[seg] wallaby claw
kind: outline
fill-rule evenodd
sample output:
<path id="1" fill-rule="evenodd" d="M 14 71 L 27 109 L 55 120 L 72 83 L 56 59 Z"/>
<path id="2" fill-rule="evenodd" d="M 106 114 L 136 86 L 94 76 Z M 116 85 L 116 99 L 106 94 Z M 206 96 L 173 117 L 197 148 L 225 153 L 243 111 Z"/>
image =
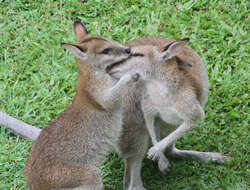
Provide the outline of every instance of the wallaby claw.
<path id="1" fill-rule="evenodd" d="M 163 152 L 156 146 L 154 146 L 150 148 L 147 154 L 147 158 L 152 160 L 154 161 L 158 161 L 158 167 L 162 173 L 166 174 L 170 171 L 171 165 L 168 160 L 165 156 Z"/>
<path id="2" fill-rule="evenodd" d="M 137 73 L 133 75 L 132 78 L 134 82 L 138 81 L 139 77 L 140 77 L 139 73 Z"/>
<path id="3" fill-rule="evenodd" d="M 162 154 L 163 154 L 158 148 L 157 146 L 154 146 L 150 148 L 147 154 L 147 158 L 148 158 L 154 161 L 156 160 L 160 160 L 159 159 L 161 155 Z"/>
<path id="4" fill-rule="evenodd" d="M 171 168 L 171 165 L 168 160 L 163 153 L 162 153 L 159 158 L 158 163 L 158 167 L 162 173 L 167 174 L 167 172 L 169 172 Z"/>

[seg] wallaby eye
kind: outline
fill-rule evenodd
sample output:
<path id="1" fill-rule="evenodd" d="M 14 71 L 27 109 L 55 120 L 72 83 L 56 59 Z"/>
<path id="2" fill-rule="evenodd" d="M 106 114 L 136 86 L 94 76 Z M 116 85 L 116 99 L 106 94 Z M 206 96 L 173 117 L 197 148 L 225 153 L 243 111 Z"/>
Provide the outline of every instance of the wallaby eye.
<path id="1" fill-rule="evenodd" d="M 107 48 L 105 49 L 100 53 L 103 54 L 108 54 L 110 52 L 111 48 Z"/>

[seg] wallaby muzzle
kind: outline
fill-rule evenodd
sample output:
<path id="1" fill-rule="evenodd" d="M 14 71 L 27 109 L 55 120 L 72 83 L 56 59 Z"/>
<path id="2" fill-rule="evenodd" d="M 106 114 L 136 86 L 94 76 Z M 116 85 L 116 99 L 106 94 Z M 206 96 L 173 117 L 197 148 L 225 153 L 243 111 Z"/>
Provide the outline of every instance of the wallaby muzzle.
<path id="1" fill-rule="evenodd" d="M 121 60 L 117 62 L 113 63 L 106 67 L 106 73 L 111 74 L 111 70 L 115 67 L 123 63 L 127 60 L 131 58 L 133 56 L 144 56 L 144 54 L 133 52 L 131 52 L 130 47 L 129 49 L 125 49 L 129 51 L 125 51 L 129 53 L 129 56 L 128 57 Z"/>

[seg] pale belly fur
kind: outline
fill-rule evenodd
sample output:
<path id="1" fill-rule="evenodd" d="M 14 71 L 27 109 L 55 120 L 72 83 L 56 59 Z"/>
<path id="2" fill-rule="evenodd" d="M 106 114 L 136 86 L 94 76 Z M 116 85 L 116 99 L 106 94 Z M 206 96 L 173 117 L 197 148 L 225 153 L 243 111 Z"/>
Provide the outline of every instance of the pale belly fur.
<path id="1" fill-rule="evenodd" d="M 160 118 L 162 120 L 167 124 L 172 125 L 176 125 L 176 126 L 180 125 L 183 121 L 178 115 L 178 112 L 175 110 L 174 105 L 176 102 L 175 97 L 169 91 L 166 87 L 161 84 L 160 83 L 160 82 L 155 81 L 148 85 L 148 90 L 153 109 L 154 109 L 154 111 Z"/>

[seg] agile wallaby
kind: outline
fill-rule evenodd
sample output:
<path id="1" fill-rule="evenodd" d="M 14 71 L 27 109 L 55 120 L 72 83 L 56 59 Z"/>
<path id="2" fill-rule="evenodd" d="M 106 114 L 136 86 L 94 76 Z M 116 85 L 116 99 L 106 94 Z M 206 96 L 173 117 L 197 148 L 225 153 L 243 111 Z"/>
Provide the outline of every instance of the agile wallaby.
<path id="1" fill-rule="evenodd" d="M 145 92 L 145 82 L 140 80 L 136 83 L 135 83 L 128 89 L 122 95 L 123 122 L 122 133 L 119 139 L 118 146 L 118 151 L 125 160 L 124 190 L 142 190 L 144 189 L 142 184 L 140 172 L 141 172 L 141 164 L 146 152 L 148 149 L 149 136 L 145 128 L 145 122 L 143 116 L 143 112 L 141 108 L 142 101 L 142 97 Z M 144 74 L 147 74 L 147 68 L 149 68 L 147 65 L 151 65 L 151 62 L 148 62 L 147 50 L 149 54 L 155 46 L 166 47 L 175 40 L 164 37 L 145 37 L 136 39 L 126 44 L 134 49 L 135 48 L 140 48 L 142 53 L 145 51 L 145 56 L 131 59 L 128 63 L 130 65 L 123 64 L 108 68 L 109 73 L 120 67 L 126 67 L 123 74 L 128 71 L 136 73 L 139 70 L 145 70 Z M 166 156 L 171 157 L 184 159 L 199 160 L 207 162 L 209 160 L 221 163 L 225 160 L 231 159 L 218 153 L 203 152 L 188 150 L 180 150 L 176 148 L 174 144 L 166 150 Z M 191 68 L 200 67 L 203 72 L 204 83 L 203 85 L 204 89 L 208 89 L 208 78 L 203 63 L 197 53 L 189 47 L 185 45 L 185 50 L 178 53 L 178 56 L 182 58 L 182 60 L 186 60 L 192 64 Z M 157 116 L 155 124 L 156 130 L 161 135 L 157 134 L 157 139 L 160 140 L 160 138 L 165 137 L 176 129 L 176 127 L 168 125 Z M 169 170 L 169 162 L 163 159 L 164 160 L 158 162 L 160 170 L 164 173 Z M 23 133 L 22 136 L 31 139 L 30 135 L 23 132 L 25 130 L 17 130 L 11 125 L 10 127 L 8 122 L 6 125 L 19 134 Z M 0 116 L 4 121 L 6 118 L 5 114 L 2 118 L 0 112 Z M 10 120 L 13 120 L 13 118 L 6 117 Z M 119 68 L 119 70 L 117 74 L 122 71 Z M 153 64 L 152 68 L 156 67 Z M 151 73 L 150 69 L 149 69 L 149 73 Z M 38 136 L 37 132 L 35 136 Z"/>
<path id="2" fill-rule="evenodd" d="M 102 190 L 102 182 L 99 173 L 98 167 L 110 150 L 111 146 L 115 146 L 119 136 L 122 124 L 122 112 L 120 104 L 120 97 L 124 90 L 133 83 L 138 80 L 139 75 L 126 75 L 118 81 L 113 79 L 106 73 L 105 69 L 120 63 L 130 58 L 131 54 L 129 48 L 118 44 L 101 37 L 90 36 L 81 22 L 77 21 L 73 24 L 78 43 L 74 44 L 63 44 L 63 46 L 76 56 L 79 76 L 78 77 L 77 92 L 71 105 L 45 128 L 32 146 L 25 169 L 25 173 L 27 177 L 27 185 L 32 190 L 64 190 L 68 189 L 87 190 Z"/>
<path id="3" fill-rule="evenodd" d="M 208 77 L 203 63 L 197 53 L 185 44 L 186 40 L 177 41 L 162 37 L 145 37 L 133 41 L 127 44 L 134 51 L 141 55 L 140 57 L 134 57 L 127 61 L 115 66 L 108 71 L 111 76 L 118 79 L 125 73 L 140 73 L 142 80 L 131 88 L 124 95 L 129 98 L 123 98 L 123 104 L 124 116 L 123 121 L 124 125 L 122 134 L 120 138 L 120 151 L 125 159 L 125 164 L 124 189 L 133 190 L 144 189 L 142 184 L 140 175 L 141 163 L 148 146 L 148 137 L 143 126 L 143 116 L 154 146 L 148 153 L 148 157 L 158 161 L 159 168 L 164 173 L 169 170 L 170 164 L 163 154 L 163 151 L 168 147 L 166 155 L 171 157 L 196 160 L 200 160 L 206 162 L 210 160 L 221 163 L 232 159 L 230 157 L 224 156 L 219 153 L 175 149 L 174 141 L 185 134 L 189 130 L 197 124 L 204 115 L 203 108 L 207 100 L 208 88 Z M 134 110 L 138 110 L 133 115 L 129 113 Z M 162 137 L 167 137 L 162 141 L 157 143 Z M 176 129 L 179 124 L 181 125 Z"/>

